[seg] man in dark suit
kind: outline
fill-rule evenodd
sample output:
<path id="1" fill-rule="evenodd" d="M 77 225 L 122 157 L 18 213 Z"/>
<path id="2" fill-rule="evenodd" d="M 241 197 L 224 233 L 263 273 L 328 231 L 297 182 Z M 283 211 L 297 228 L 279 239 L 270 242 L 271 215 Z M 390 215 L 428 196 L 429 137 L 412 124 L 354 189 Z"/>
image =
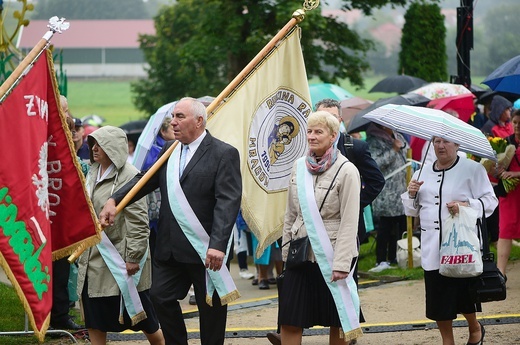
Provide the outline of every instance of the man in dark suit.
<path id="1" fill-rule="evenodd" d="M 241 177 L 238 151 L 233 147 L 213 137 L 205 130 L 207 111 L 202 103 L 192 98 L 183 98 L 176 105 L 172 114 L 172 124 L 176 138 L 182 146 L 182 153 L 179 154 L 176 148 L 166 163 L 156 172 L 131 201 L 138 200 L 159 187 L 162 201 L 160 210 L 158 232 L 153 267 L 151 295 L 167 344 L 187 344 L 187 333 L 178 299 L 183 299 L 188 292 L 190 285 L 194 285 L 195 294 L 200 316 L 201 344 L 224 344 L 227 309 L 227 304 L 222 305 L 216 290 L 212 297 L 212 307 L 206 303 L 206 269 L 221 273 L 228 270 L 221 270 L 232 231 L 240 206 L 241 194 Z M 209 244 L 205 253 L 200 253 L 200 242 L 179 216 L 179 208 L 174 206 L 175 202 L 190 209 L 209 237 Z M 140 173 L 126 185 L 116 192 L 107 203 L 100 215 L 100 221 L 104 227 L 112 222 L 116 212 L 115 207 L 144 174 Z M 186 202 L 177 197 L 179 190 L 173 193 L 174 188 L 179 184 Z M 167 142 L 160 153 L 161 156 L 174 142 Z M 176 170 L 179 177 L 173 176 Z"/>

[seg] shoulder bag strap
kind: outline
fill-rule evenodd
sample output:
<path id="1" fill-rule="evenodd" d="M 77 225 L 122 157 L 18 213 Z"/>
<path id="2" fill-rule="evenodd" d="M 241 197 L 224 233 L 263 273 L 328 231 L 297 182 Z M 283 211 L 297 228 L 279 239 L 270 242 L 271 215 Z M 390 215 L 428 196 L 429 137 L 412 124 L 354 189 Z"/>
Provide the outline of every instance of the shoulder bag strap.
<path id="1" fill-rule="evenodd" d="M 336 172 L 326 193 L 324 199 L 323 199 L 319 209 L 320 212 L 328 195 L 332 187 L 334 182 L 342 167 L 348 161 L 344 161 L 346 162 L 343 162 Z"/>
<path id="2" fill-rule="evenodd" d="M 482 200 L 480 198 L 478 199 L 481 204 L 483 213 L 482 217 L 477 219 L 477 225 L 479 229 L 481 234 L 482 244 L 482 252 L 483 256 L 484 256 L 488 255 L 490 251 L 489 248 L 488 234 L 486 222 L 485 212 L 485 208 Z"/>
<path id="3" fill-rule="evenodd" d="M 341 164 L 341 165 L 338 169 L 333 178 L 330 185 L 320 206 L 319 210 L 320 212 L 328 195 L 339 172 L 344 164 L 348 162 L 346 161 Z M 292 241 L 287 241 L 286 243 L 282 244 L 281 248 L 282 248 L 286 245 Z"/>

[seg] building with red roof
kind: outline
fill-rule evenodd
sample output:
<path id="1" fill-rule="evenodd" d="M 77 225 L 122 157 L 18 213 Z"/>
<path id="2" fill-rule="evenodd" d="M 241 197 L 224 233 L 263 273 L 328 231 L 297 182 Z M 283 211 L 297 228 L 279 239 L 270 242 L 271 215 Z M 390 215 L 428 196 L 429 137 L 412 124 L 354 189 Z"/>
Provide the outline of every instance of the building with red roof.
<path id="1" fill-rule="evenodd" d="M 145 69 L 146 65 L 143 54 L 139 47 L 138 37 L 142 34 L 155 35 L 154 20 L 71 20 L 69 29 L 60 34 L 56 32 L 51 40 L 55 53 L 62 51 L 63 61 L 63 67 L 69 77 L 139 77 L 146 76 Z M 47 31 L 48 20 L 31 20 L 28 26 L 23 28 L 19 36 L 17 46 L 22 52 L 26 53 L 30 51 Z"/>

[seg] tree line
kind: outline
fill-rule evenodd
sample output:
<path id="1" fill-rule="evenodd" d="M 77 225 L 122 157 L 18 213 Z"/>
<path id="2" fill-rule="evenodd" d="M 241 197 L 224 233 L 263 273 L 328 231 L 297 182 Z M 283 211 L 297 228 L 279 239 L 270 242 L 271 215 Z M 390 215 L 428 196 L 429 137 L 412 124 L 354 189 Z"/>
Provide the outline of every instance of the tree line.
<path id="1" fill-rule="evenodd" d="M 159 106 L 186 95 L 199 96 L 218 94 L 247 64 L 291 17 L 294 10 L 302 7 L 303 0 L 177 0 L 109 0 L 72 1 L 68 0 L 40 0 L 35 7 L 33 19 L 45 19 L 55 15 L 71 19 L 154 19 L 157 34 L 140 36 L 140 45 L 149 66 L 147 78 L 133 82 L 132 89 L 136 107 L 151 115 Z M 332 83 L 347 79 L 354 85 L 363 86 L 363 75 L 370 72 L 390 75 L 404 73 L 417 76 L 429 81 L 448 81 L 449 74 L 456 74 L 455 40 L 456 28 L 446 29 L 438 0 L 336 0 L 344 11 L 358 9 L 369 19 L 384 6 L 401 7 L 406 10 L 400 49 L 385 57 L 382 43 L 373 40 L 366 33 L 335 18 L 323 17 L 319 9 L 306 13 L 306 18 L 302 23 L 302 45 L 308 77 Z M 520 3 L 505 0 L 485 10 L 485 16 L 474 20 L 474 49 L 471 53 L 471 75 L 486 75 L 499 65 L 520 52 L 520 44 L 515 34 L 513 21 L 520 9 Z"/>

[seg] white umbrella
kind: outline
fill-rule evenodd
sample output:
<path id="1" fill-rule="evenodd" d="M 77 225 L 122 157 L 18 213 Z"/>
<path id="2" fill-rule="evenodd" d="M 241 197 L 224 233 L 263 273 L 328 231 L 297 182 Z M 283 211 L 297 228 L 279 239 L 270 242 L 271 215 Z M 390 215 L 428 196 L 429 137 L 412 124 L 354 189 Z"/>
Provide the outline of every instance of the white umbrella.
<path id="1" fill-rule="evenodd" d="M 141 170 L 144 163 L 147 155 L 161 127 L 163 121 L 165 117 L 171 113 L 176 103 L 176 101 L 164 105 L 159 108 L 156 113 L 151 116 L 141 134 L 136 145 L 134 154 L 133 165 L 140 170 Z"/>
<path id="2" fill-rule="evenodd" d="M 483 158 L 487 158 L 496 161 L 496 155 L 485 135 L 480 130 L 449 114 L 441 110 L 428 108 L 402 105 L 389 104 L 380 107 L 364 115 L 365 118 L 389 128 L 427 140 L 431 140 L 434 136 L 442 138 L 460 145 L 460 150 L 470 153 Z"/>

